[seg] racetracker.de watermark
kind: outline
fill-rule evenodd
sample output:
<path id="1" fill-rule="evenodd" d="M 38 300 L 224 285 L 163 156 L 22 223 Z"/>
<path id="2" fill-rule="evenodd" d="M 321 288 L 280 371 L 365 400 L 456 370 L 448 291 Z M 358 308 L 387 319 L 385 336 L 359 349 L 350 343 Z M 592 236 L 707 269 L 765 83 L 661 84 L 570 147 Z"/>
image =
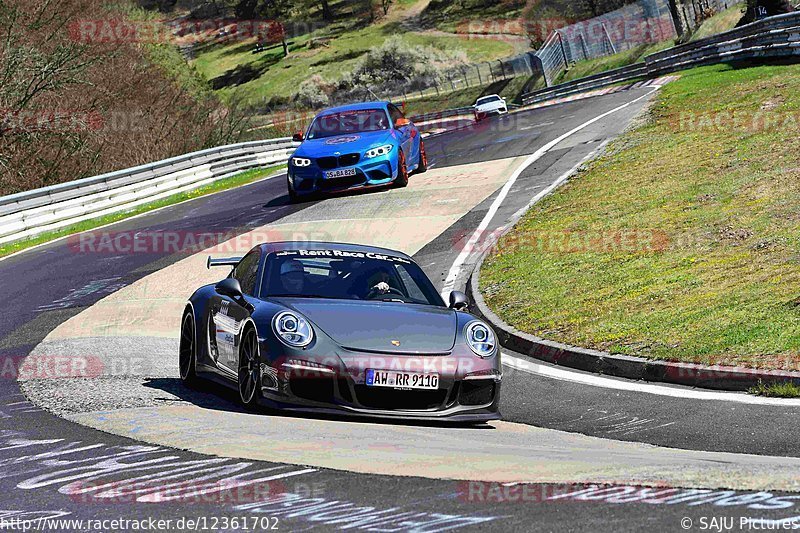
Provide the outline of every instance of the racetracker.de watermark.
<path id="1" fill-rule="evenodd" d="M 67 239 L 67 246 L 72 253 L 81 254 L 109 254 L 113 255 L 128 254 L 192 254 L 204 251 L 215 254 L 220 253 L 241 254 L 262 243 L 290 241 L 291 242 L 325 242 L 334 240 L 328 232 L 321 231 L 305 232 L 266 229 L 240 234 L 232 231 L 222 232 L 187 231 L 117 231 L 95 230 L 71 236 Z"/>
<path id="2" fill-rule="evenodd" d="M 460 37 L 470 39 L 493 39 L 513 42 L 523 40 L 544 41 L 558 30 L 561 40 L 579 43 L 584 49 L 596 46 L 607 47 L 610 36 L 616 41 L 632 43 L 642 43 L 657 42 L 674 35 L 674 27 L 671 18 L 664 16 L 660 18 L 620 17 L 609 19 L 592 19 L 571 26 L 565 18 L 545 18 L 525 19 L 521 18 L 474 20 L 463 21 L 455 26 Z"/>
<path id="3" fill-rule="evenodd" d="M 800 129 L 800 112 L 781 112 L 773 110 L 765 110 L 753 111 L 740 110 L 736 111 L 698 112 L 687 111 L 682 112 L 672 120 L 672 126 L 675 131 L 680 132 L 717 133 L 768 133 L 772 132 L 797 133 Z"/>
<path id="4" fill-rule="evenodd" d="M 150 503 L 168 502 L 179 502 L 183 504 L 207 504 L 234 505 L 266 501 L 270 498 L 290 491 L 282 480 L 252 482 L 234 479 L 217 481 L 205 481 L 193 480 L 166 482 L 161 479 L 156 478 L 148 481 L 131 481 L 125 480 L 116 482 L 78 481 L 70 485 L 70 499 L 80 503 L 117 503 L 126 504 L 135 503 L 141 494 L 155 494 Z"/>
<path id="5" fill-rule="evenodd" d="M 267 19 L 243 19 L 221 18 L 199 19 L 174 19 L 132 20 L 121 18 L 108 18 L 106 19 L 81 19 L 71 22 L 68 26 L 69 37 L 73 41 L 84 44 L 131 43 L 163 44 L 168 43 L 188 44 L 213 40 L 221 42 L 238 42 L 256 39 L 258 42 L 279 43 L 287 36 L 287 28 L 282 21 Z M 312 23 L 299 32 L 308 33 L 316 28 Z"/>
<path id="6" fill-rule="evenodd" d="M 94 356 L 73 356 L 46 354 L 34 354 L 27 356 L 0 356 L 0 379 L 18 380 L 81 378 L 94 378 L 103 375 L 106 366 L 101 358 Z"/>
<path id="7" fill-rule="evenodd" d="M 61 133 L 70 132 L 74 133 L 98 131 L 119 132 L 143 132 L 147 130 L 146 116 L 143 111 L 137 110 L 88 111 L 64 109 L 46 109 L 19 111 L 0 109 L 0 132 L 6 132 L 18 134 L 27 133 Z"/>
<path id="8" fill-rule="evenodd" d="M 453 237 L 453 249 L 459 251 L 465 250 L 470 253 L 482 252 L 491 249 L 498 253 L 530 252 L 560 254 L 585 253 L 655 253 L 664 251 L 671 245 L 671 238 L 665 230 L 645 228 L 623 228 L 619 229 L 584 230 L 534 230 L 521 233 L 511 233 L 502 238 L 502 230 L 480 233 L 462 232 Z"/>

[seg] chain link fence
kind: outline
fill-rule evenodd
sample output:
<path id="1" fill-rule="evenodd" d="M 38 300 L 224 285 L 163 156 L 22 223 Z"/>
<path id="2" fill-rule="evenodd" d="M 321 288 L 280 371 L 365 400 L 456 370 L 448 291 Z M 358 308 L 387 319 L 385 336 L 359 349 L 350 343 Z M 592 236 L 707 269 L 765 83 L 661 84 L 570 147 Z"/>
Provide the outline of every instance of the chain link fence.
<path id="1" fill-rule="evenodd" d="M 570 65 L 578 61 L 597 58 L 622 52 L 641 45 L 656 43 L 677 37 L 677 31 L 671 14 L 668 0 L 642 0 L 635 4 L 630 4 L 612 12 L 555 30 L 536 54 L 540 60 L 547 85 L 552 85 L 560 73 Z"/>
<path id="2" fill-rule="evenodd" d="M 363 87 L 364 97 L 368 99 L 376 97 L 394 101 L 409 101 L 434 96 L 439 96 L 467 88 L 476 87 L 485 87 L 494 83 L 519 77 L 541 76 L 541 70 L 538 59 L 532 51 L 511 57 L 478 63 L 461 65 L 453 68 L 441 71 L 438 75 L 428 80 L 427 86 L 405 87 L 399 90 L 396 83 L 386 87 Z M 350 100 L 346 97 L 337 103 L 346 103 Z"/>

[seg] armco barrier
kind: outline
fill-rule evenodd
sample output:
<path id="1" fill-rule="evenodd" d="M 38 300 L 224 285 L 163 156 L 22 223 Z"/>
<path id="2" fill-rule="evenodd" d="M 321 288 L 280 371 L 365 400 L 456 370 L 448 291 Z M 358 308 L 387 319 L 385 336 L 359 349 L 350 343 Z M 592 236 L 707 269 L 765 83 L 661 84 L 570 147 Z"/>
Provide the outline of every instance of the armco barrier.
<path id="1" fill-rule="evenodd" d="M 57 230 L 89 219 L 127 210 L 143 204 L 205 185 L 242 171 L 286 161 L 297 145 L 288 138 L 282 138 L 223 146 L 191 153 L 144 165 L 43 188 L 0 197 L 0 244 L 32 237 L 47 231 Z"/>
<path id="2" fill-rule="evenodd" d="M 445 118 L 473 113 L 474 107 L 468 106 L 469 107 L 454 108 L 439 112 L 417 115 L 409 118 L 415 123 L 420 123 Z"/>
<path id="3" fill-rule="evenodd" d="M 581 92 L 589 91 L 622 82 L 645 77 L 651 78 L 693 67 L 739 60 L 800 56 L 800 11 L 771 17 L 704 39 L 667 49 L 645 57 L 644 62 L 590 76 L 526 94 L 522 98 L 524 104 L 528 105 Z"/>

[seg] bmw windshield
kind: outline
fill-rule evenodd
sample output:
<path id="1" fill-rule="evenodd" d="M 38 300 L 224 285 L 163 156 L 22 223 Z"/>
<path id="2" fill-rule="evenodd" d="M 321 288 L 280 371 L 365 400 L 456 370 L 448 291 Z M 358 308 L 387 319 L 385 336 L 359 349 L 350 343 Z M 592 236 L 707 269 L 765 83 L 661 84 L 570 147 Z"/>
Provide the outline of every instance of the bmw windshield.
<path id="1" fill-rule="evenodd" d="M 270 254 L 267 258 L 261 292 L 264 297 L 291 297 L 386 301 L 443 306 L 444 302 L 427 277 L 417 265 L 407 259 L 377 253 L 336 250 L 289 250 Z"/>
<path id="2" fill-rule="evenodd" d="M 322 115 L 316 118 L 309 130 L 307 139 L 316 139 L 349 134 L 385 130 L 389 130 L 389 119 L 384 109 L 366 109 L 360 110 L 346 111 Z"/>

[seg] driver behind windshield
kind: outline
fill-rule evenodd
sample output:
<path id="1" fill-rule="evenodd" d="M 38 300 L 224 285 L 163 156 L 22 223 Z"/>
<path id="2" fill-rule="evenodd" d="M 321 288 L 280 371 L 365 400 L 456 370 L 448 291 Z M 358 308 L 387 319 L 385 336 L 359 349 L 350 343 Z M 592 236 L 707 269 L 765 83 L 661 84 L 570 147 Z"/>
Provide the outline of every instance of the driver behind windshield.
<path id="1" fill-rule="evenodd" d="M 289 295 L 302 295 L 305 284 L 305 273 L 302 264 L 296 260 L 292 259 L 286 261 L 281 265 L 280 274 L 280 282 L 283 290 Z"/>
<path id="2" fill-rule="evenodd" d="M 379 267 L 368 277 L 366 297 L 371 298 L 380 295 L 384 295 L 393 292 L 399 292 L 390 285 L 392 278 L 390 272 L 384 267 Z"/>

